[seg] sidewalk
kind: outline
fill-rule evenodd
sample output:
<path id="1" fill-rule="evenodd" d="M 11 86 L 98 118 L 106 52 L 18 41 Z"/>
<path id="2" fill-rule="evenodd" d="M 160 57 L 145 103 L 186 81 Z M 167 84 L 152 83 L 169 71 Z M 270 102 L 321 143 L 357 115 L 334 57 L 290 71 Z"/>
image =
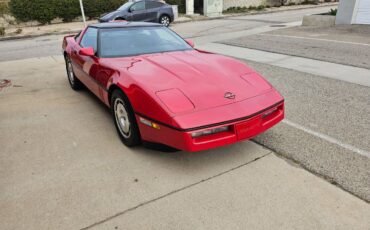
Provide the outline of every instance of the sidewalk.
<path id="1" fill-rule="evenodd" d="M 4 40 L 8 40 L 26 38 L 48 35 L 50 35 L 76 33 L 82 29 L 83 29 L 84 25 L 82 22 L 73 22 L 69 23 L 61 23 L 48 25 L 38 26 L 12 27 L 6 29 L 6 36 L 0 37 L 0 41 Z M 275 7 L 267 8 L 262 11 L 252 11 L 244 13 L 230 14 L 225 14 L 219 17 L 213 17 L 211 18 L 200 15 L 201 16 L 188 17 L 184 15 L 179 16 L 174 23 L 181 23 L 194 21 L 209 20 L 220 19 L 229 17 L 233 17 L 247 15 L 263 14 L 279 12 L 294 10 L 314 8 L 318 7 L 331 6 L 336 7 L 338 3 L 325 3 L 317 5 L 299 5 L 279 7 Z M 96 20 L 92 20 L 87 22 L 88 24 L 97 22 Z"/>

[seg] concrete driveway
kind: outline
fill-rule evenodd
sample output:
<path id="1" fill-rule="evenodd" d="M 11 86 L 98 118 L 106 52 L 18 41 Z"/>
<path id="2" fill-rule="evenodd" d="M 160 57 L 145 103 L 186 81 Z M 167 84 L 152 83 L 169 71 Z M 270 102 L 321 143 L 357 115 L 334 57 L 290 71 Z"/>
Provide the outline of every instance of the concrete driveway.
<path id="1" fill-rule="evenodd" d="M 76 92 L 70 89 L 64 70 L 64 63 L 61 56 L 0 62 L 0 69 L 7 70 L 3 76 L 12 81 L 12 85 L 1 90 L 0 97 L 0 143 L 1 147 L 0 164 L 0 205 L 1 213 L 0 220 L 2 229 L 203 229 L 264 229 L 268 228 L 291 229 L 297 227 L 304 229 L 367 229 L 370 225 L 370 206 L 365 202 L 298 167 L 277 157 L 274 153 L 252 142 L 245 142 L 214 150 L 191 154 L 183 152 L 161 152 L 141 147 L 128 149 L 119 141 L 108 109 L 91 94 L 86 91 Z"/>

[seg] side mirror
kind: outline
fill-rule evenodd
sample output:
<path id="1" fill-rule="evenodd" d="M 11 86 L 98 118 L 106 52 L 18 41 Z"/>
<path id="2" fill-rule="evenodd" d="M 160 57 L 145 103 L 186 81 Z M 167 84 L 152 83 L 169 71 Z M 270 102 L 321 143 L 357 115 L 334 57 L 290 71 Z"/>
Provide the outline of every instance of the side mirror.
<path id="1" fill-rule="evenodd" d="M 194 48 L 195 45 L 193 41 L 189 39 L 185 39 L 185 40 L 190 46 Z"/>
<path id="2" fill-rule="evenodd" d="M 91 47 L 87 47 L 85 48 L 81 48 L 79 51 L 79 55 L 84 56 L 94 56 L 95 54 L 95 52 L 93 48 Z"/>

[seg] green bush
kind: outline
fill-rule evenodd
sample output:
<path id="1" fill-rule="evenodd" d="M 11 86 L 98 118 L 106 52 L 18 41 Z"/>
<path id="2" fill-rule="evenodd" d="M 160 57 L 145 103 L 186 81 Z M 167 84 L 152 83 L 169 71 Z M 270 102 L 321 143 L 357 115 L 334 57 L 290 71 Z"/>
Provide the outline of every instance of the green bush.
<path id="1" fill-rule="evenodd" d="M 257 6 L 256 10 L 260 11 L 265 9 L 266 7 L 264 5 L 260 5 L 258 6 Z"/>
<path id="2" fill-rule="evenodd" d="M 21 21 L 27 21 L 32 20 L 32 15 L 31 17 L 32 9 L 32 3 L 31 1 L 17 0 L 12 0 L 9 2 L 9 6 L 11 14 L 18 20 Z"/>
<path id="3" fill-rule="evenodd" d="M 57 16 L 56 11 L 55 2 L 52 0 L 32 0 L 33 2 L 33 8 L 32 17 L 33 19 L 38 21 L 43 24 L 49 23 Z"/>
<path id="4" fill-rule="evenodd" d="M 11 0 L 9 4 L 11 13 L 12 13 L 15 18 L 21 21 L 25 21 L 36 20 L 43 24 L 48 23 L 56 17 L 56 12 L 55 1 L 58 1 L 56 0 L 26 0 L 28 1 L 20 0 Z"/>
<path id="5" fill-rule="evenodd" d="M 86 16 L 87 17 L 91 19 L 100 17 L 103 13 L 106 13 L 117 9 L 126 2 L 128 1 L 126 0 L 84 0 L 84 9 Z"/>
<path id="6" fill-rule="evenodd" d="M 55 2 L 56 6 L 55 4 L 56 10 L 56 16 L 60 18 L 65 22 L 70 22 L 77 17 L 81 15 L 79 0 L 60 0 Z"/>
<path id="7" fill-rule="evenodd" d="M 5 2 L 0 2 L 0 16 L 4 16 L 2 15 L 7 14 L 9 13 L 9 8 L 7 3 Z"/>
<path id="8" fill-rule="evenodd" d="M 166 0 L 166 3 L 170 5 L 178 5 L 178 12 L 181 13 L 185 13 L 186 11 L 186 9 L 185 0 Z"/>
<path id="9" fill-rule="evenodd" d="M 337 14 L 337 9 L 331 9 L 330 8 L 329 15 L 336 16 Z"/>
<path id="10" fill-rule="evenodd" d="M 58 17 L 62 19 L 66 22 L 72 21 L 72 20 L 81 15 L 80 9 L 79 0 L 11 0 L 9 4 L 11 12 L 16 19 L 20 21 L 27 21 L 36 20 L 43 24 L 48 23 L 52 20 Z M 85 12 L 86 17 L 90 19 L 94 18 L 98 18 L 101 14 L 115 10 L 128 0 L 83 0 Z"/>

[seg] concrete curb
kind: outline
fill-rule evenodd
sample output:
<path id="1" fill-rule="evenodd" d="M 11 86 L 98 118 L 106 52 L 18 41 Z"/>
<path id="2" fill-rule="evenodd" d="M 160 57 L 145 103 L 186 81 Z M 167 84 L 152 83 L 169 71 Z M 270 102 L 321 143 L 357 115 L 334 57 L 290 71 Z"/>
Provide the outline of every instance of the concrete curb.
<path id="1" fill-rule="evenodd" d="M 337 3 L 327 3 L 329 4 L 309 5 L 307 7 L 297 8 L 285 9 L 273 11 L 263 11 L 246 13 L 226 14 L 222 16 L 214 17 L 206 18 L 208 17 L 192 19 L 190 17 L 190 20 L 173 22 L 172 24 L 178 24 L 192 22 L 197 21 L 214 20 L 226 18 L 242 16 L 251 15 L 269 14 L 273 13 L 290 11 L 315 8 L 329 6 L 336 6 L 339 4 Z M 69 31 L 49 32 L 41 34 L 30 35 L 12 36 L 0 37 L 0 41 L 5 41 L 23 39 L 35 38 L 37 37 L 53 35 L 61 35 L 68 34 L 77 33 L 82 30 L 67 30 Z"/>
<path id="2" fill-rule="evenodd" d="M 338 2 L 334 2 L 336 3 L 327 3 L 315 5 L 308 5 L 304 7 L 287 9 L 278 10 L 268 11 L 260 11 L 249 13 L 243 13 L 227 14 L 223 17 L 234 17 L 246 15 L 253 15 L 264 14 L 268 14 L 280 12 L 284 12 L 298 10 L 309 9 L 322 7 L 333 6 L 338 6 Z M 278 9 L 283 8 L 285 7 L 281 7 Z"/>
<path id="3" fill-rule="evenodd" d="M 307 15 L 303 17 L 302 26 L 311 26 L 322 27 L 326 27 L 335 26 L 335 22 L 336 18 L 335 16 L 327 15 Z"/>
<path id="4" fill-rule="evenodd" d="M 235 13 L 225 14 L 221 16 L 205 18 L 202 18 L 192 19 L 188 21 L 178 22 L 174 22 L 171 24 L 184 23 L 196 21 L 213 20 L 226 18 L 242 16 L 251 15 L 270 14 L 274 13 L 292 11 L 297 10 L 301 10 L 314 8 L 332 6 L 338 6 L 338 2 L 334 2 L 336 3 L 327 3 L 315 5 L 308 5 L 304 7 L 287 9 L 283 9 L 285 8 L 283 7 L 278 8 L 278 10 L 266 11 L 266 10 L 251 12 L 239 13 Z"/>
<path id="5" fill-rule="evenodd" d="M 44 36 L 55 35 L 71 34 L 80 32 L 82 30 L 80 29 L 78 30 L 70 30 L 66 31 L 52 32 L 46 32 L 48 33 L 30 35 L 16 36 L 0 37 L 0 41 L 4 41 L 15 40 L 24 39 L 40 37 Z"/>

